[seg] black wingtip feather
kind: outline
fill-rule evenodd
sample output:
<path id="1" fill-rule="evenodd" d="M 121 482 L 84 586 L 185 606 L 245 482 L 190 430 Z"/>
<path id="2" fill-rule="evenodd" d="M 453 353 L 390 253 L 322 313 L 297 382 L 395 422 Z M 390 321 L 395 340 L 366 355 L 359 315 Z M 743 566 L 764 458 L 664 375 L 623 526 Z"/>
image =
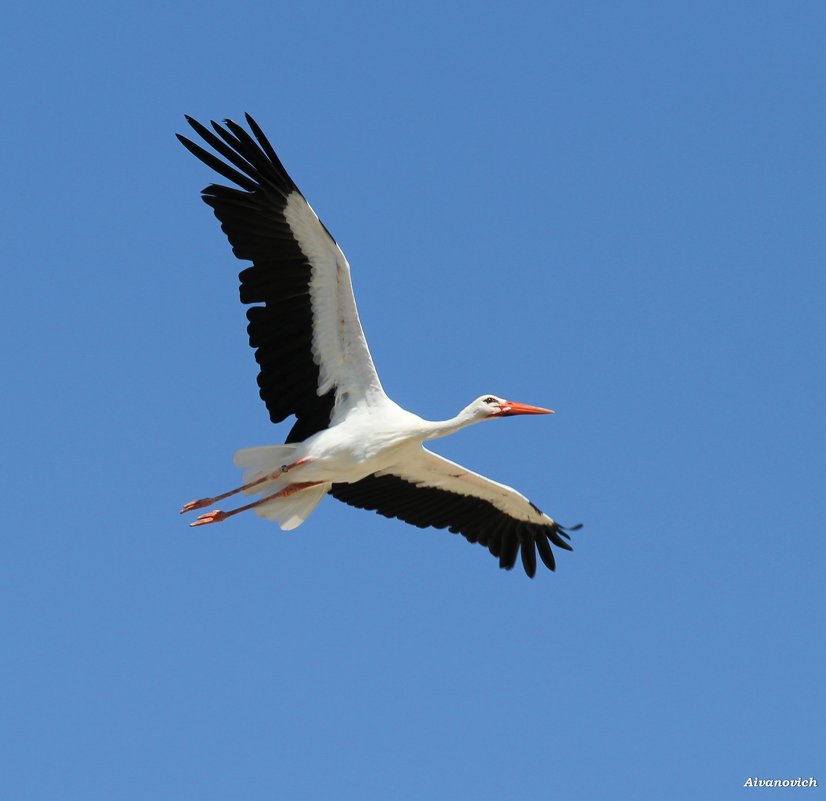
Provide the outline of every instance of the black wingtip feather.
<path id="1" fill-rule="evenodd" d="M 503 537 L 503 543 L 499 559 L 500 567 L 510 570 L 515 564 L 519 549 L 519 539 L 515 533 L 510 532 Z"/>
<path id="2" fill-rule="evenodd" d="M 253 192 L 258 188 L 258 184 L 244 175 L 230 167 L 215 156 L 207 151 L 203 148 L 180 134 L 175 134 L 181 144 L 195 156 L 204 163 L 226 178 L 249 192 Z"/>
<path id="3" fill-rule="evenodd" d="M 249 113 L 245 112 L 245 118 L 253 134 L 266 154 L 274 161 L 278 161 L 278 158 L 273 147 L 264 133 L 253 117 Z"/>
<path id="4" fill-rule="evenodd" d="M 536 538 L 536 546 L 541 560 L 550 571 L 555 571 L 556 564 L 554 555 L 547 538 L 545 535 L 541 535 Z"/>
<path id="5" fill-rule="evenodd" d="M 300 191 L 288 174 L 284 168 L 274 149 L 268 139 L 252 116 L 248 113 L 245 113 L 245 117 L 250 129 L 264 152 L 270 160 L 277 168 L 283 172 L 291 188 L 295 191 Z"/>
<path id="6" fill-rule="evenodd" d="M 527 538 L 521 542 L 521 557 L 524 570 L 529 578 L 534 578 L 537 566 L 536 559 L 536 554 L 534 542 L 533 538 Z"/>
<path id="7" fill-rule="evenodd" d="M 558 528 L 549 528 L 547 531 L 547 535 L 551 542 L 558 547 L 569 551 L 573 550 L 572 546 L 564 539 L 560 536 L 560 532 Z"/>

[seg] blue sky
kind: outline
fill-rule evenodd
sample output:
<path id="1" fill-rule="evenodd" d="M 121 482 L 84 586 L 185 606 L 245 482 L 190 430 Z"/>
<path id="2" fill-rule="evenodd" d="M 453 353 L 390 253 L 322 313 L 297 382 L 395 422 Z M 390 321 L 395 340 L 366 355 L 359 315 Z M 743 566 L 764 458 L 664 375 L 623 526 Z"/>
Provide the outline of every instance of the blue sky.
<path id="1" fill-rule="evenodd" d="M 380 3 L 147 3 L 135 5 L 14 6 L 5 14 L 0 52 L 5 118 L 2 160 L 4 444 L 0 635 L 0 771 L 4 797 L 19 799 L 344 799 L 739 799 L 746 777 L 826 779 L 823 719 L 825 453 L 823 357 L 826 182 L 826 15 L 822 3 L 420 3 L 408 10 Z M 554 574 L 503 573 L 483 549 L 440 531 L 415 529 L 326 499 L 306 525 L 289 535 L 253 516 L 194 531 L 176 513 L 184 501 L 235 486 L 234 449 L 283 440 L 259 400 L 237 287 L 237 262 L 198 192 L 212 176 L 174 140 L 184 118 L 237 118 L 252 112 L 350 260 L 362 319 L 384 386 L 396 401 L 429 418 L 447 418 L 484 391 L 557 409 L 553 418 L 520 418 L 472 428 L 438 444 L 438 452 L 518 488 L 563 522 L 586 524 Z"/>

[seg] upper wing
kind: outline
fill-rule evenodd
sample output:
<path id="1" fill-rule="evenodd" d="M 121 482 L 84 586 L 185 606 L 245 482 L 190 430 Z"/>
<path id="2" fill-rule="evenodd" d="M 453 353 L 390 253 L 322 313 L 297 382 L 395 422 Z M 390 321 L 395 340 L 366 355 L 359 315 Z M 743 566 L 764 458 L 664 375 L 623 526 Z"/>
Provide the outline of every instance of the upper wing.
<path id="1" fill-rule="evenodd" d="M 286 442 L 300 441 L 330 425 L 337 404 L 347 397 L 370 400 L 385 397 L 364 337 L 353 296 L 349 265 L 342 252 L 287 173 L 254 119 L 245 115 L 255 140 L 239 125 L 226 119 L 223 127 L 212 121 L 215 134 L 188 116 L 189 124 L 228 164 L 179 134 L 178 139 L 198 158 L 241 189 L 212 184 L 202 191 L 203 200 L 212 207 L 238 258 L 254 263 L 239 274 L 241 302 L 259 304 L 247 310 L 249 339 L 260 367 L 258 383 L 273 422 L 279 422 L 294 413 L 298 418 Z"/>
<path id="2" fill-rule="evenodd" d="M 478 542 L 499 558 L 500 568 L 512 569 L 521 546 L 521 562 L 528 576 L 534 577 L 536 569 L 536 549 L 545 565 L 551 570 L 555 570 L 555 559 L 548 540 L 564 550 L 570 550 L 568 531 L 578 530 L 579 525 L 567 529 L 544 514 L 526 498 L 512 488 L 489 479 L 422 448 L 415 458 L 408 463 L 375 473 L 353 484 L 334 484 L 329 494 L 355 507 L 373 510 L 387 517 L 396 517 L 419 527 L 447 528 L 453 533 L 460 533 L 471 542 Z"/>

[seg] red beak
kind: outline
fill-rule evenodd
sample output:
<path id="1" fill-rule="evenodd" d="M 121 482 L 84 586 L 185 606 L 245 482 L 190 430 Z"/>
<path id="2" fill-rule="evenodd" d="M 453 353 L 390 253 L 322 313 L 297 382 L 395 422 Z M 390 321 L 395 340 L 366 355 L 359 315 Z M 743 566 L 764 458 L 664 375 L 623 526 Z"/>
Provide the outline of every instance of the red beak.
<path id="1" fill-rule="evenodd" d="M 510 401 L 505 401 L 501 406 L 500 416 L 510 416 L 522 414 L 554 414 L 553 410 Z"/>

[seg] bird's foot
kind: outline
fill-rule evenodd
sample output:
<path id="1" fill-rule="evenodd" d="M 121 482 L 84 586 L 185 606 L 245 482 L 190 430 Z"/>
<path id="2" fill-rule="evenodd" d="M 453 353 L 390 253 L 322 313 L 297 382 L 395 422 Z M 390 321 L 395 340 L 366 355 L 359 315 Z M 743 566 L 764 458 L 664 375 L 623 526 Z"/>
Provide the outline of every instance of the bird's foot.
<path id="1" fill-rule="evenodd" d="M 206 498 L 204 499 L 194 500 L 184 505 L 184 507 L 180 510 L 180 514 L 182 514 L 208 506 L 215 502 L 215 499 L 211 498 Z"/>
<path id="2" fill-rule="evenodd" d="M 213 510 L 213 511 L 200 515 L 194 522 L 190 523 L 191 528 L 224 521 L 230 515 L 222 510 Z"/>

